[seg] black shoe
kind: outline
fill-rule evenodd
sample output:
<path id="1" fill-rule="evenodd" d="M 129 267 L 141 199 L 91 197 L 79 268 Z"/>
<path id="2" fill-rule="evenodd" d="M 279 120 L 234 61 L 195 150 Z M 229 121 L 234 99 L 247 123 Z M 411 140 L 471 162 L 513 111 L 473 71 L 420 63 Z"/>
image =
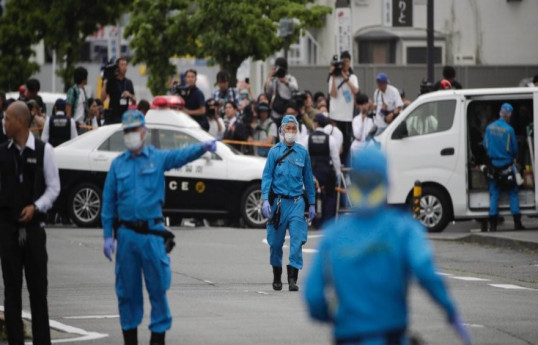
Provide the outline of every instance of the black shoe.
<path id="1" fill-rule="evenodd" d="M 282 271 L 282 267 L 272 266 L 273 270 L 273 274 L 274 276 L 272 286 L 274 290 L 278 291 L 282 290 L 282 283 L 281 279 Z"/>
<path id="2" fill-rule="evenodd" d="M 150 345 L 165 345 L 165 332 L 161 333 L 157 333 L 153 332 L 152 331 L 150 341 Z"/>
<path id="3" fill-rule="evenodd" d="M 124 344 L 127 345 L 138 345 L 137 334 L 137 328 L 133 328 L 135 329 L 127 330 L 123 330 Z"/>
<path id="4" fill-rule="evenodd" d="M 298 269 L 293 267 L 289 265 L 287 265 L 288 281 L 289 287 L 289 291 L 298 291 L 299 289 L 300 288 L 296 285 L 298 277 Z"/>
<path id="5" fill-rule="evenodd" d="M 522 225 L 521 220 L 521 214 L 518 214 L 513 216 L 514 220 L 514 226 L 515 230 L 525 230 L 526 228 Z"/>
<path id="6" fill-rule="evenodd" d="M 497 228 L 497 216 L 495 215 L 489 217 L 489 229 L 487 229 L 491 232 L 496 232 Z"/>

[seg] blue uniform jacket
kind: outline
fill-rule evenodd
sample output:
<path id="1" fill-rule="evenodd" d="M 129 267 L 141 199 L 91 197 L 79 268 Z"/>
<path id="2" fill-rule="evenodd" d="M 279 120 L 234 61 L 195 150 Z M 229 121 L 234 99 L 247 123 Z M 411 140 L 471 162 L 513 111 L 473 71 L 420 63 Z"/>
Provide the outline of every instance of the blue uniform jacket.
<path id="1" fill-rule="evenodd" d="M 198 158 L 205 152 L 200 143 L 183 149 L 173 150 L 160 150 L 150 146 L 145 146 L 140 155 L 135 156 L 128 150 L 124 152 L 113 161 L 106 179 L 103 194 L 103 204 L 101 216 L 104 233 L 104 237 L 112 237 L 114 217 L 125 221 L 150 220 L 163 217 L 162 208 L 165 197 L 165 181 L 164 172 L 173 168 L 178 168 Z M 164 225 L 161 223 L 151 227 L 155 229 L 163 229 Z"/>
<path id="2" fill-rule="evenodd" d="M 425 234 L 425 229 L 420 223 L 401 211 L 385 208 L 374 215 L 362 217 L 352 214 L 341 218 L 327 228 L 308 276 L 305 289 L 305 297 L 311 317 L 317 320 L 334 324 L 334 335 L 336 339 L 350 338 L 375 334 L 382 334 L 387 331 L 404 329 L 408 322 L 407 294 L 411 278 L 415 276 L 420 284 L 442 308 L 450 320 L 456 312 L 443 281 L 436 273 L 431 250 Z"/>
<path id="3" fill-rule="evenodd" d="M 487 126 L 483 141 L 483 145 L 488 155 L 492 162 L 493 166 L 498 167 L 502 167 L 511 164 L 518 154 L 518 149 L 516 136 L 514 130 L 503 118 L 499 118 L 498 120 Z"/>
<path id="4" fill-rule="evenodd" d="M 303 183 L 305 187 L 309 205 L 315 205 L 315 191 L 311 163 L 309 155 L 307 151 L 302 145 L 295 143 L 289 148 L 285 143 L 281 142 L 272 147 L 269 152 L 264 169 L 262 179 L 262 200 L 269 200 L 269 192 L 272 184 L 275 194 L 295 197 L 303 194 Z M 275 168 L 275 162 L 289 150 L 294 151 L 289 155 Z"/>

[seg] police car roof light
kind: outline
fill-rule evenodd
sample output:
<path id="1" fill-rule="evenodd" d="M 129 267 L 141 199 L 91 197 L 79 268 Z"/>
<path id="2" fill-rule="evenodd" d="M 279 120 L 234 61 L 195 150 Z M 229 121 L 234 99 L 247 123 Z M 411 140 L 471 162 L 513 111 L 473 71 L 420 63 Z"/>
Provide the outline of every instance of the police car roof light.
<path id="1" fill-rule="evenodd" d="M 164 96 L 159 96 L 155 97 L 151 105 L 155 108 L 168 108 L 180 110 L 184 108 L 185 102 L 182 97 L 175 95 L 168 95 Z"/>

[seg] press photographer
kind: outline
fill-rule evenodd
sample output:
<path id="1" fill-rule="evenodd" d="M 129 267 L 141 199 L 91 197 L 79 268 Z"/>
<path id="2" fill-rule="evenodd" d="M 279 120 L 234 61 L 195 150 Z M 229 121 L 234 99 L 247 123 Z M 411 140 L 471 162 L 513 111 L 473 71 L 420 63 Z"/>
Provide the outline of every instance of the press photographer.
<path id="1" fill-rule="evenodd" d="M 185 81 L 185 85 L 179 87 L 177 85 L 174 89 L 174 93 L 182 97 L 185 101 L 185 106 L 183 109 L 184 112 L 191 116 L 194 120 L 198 122 L 203 129 L 207 131 L 209 130 L 209 123 L 206 115 L 205 98 L 203 93 L 196 85 L 197 75 L 197 71 L 193 69 L 188 69 L 185 73 L 184 77 Z"/>
<path id="2" fill-rule="evenodd" d="M 357 77 L 353 73 L 351 69 L 351 56 L 349 52 L 345 51 L 340 54 L 340 60 L 336 60 L 337 56 L 334 57 L 329 70 L 330 77 L 329 79 L 330 109 L 329 118 L 332 119 L 343 134 L 344 140 L 342 153 L 340 157 L 342 162 L 346 164 L 350 145 L 350 139 L 353 135 L 352 130 L 352 123 L 354 107 L 354 100 L 355 96 L 359 91 L 359 85 Z"/>
<path id="3" fill-rule="evenodd" d="M 109 116 L 105 120 L 105 124 L 120 123 L 124 112 L 128 109 L 129 103 L 136 104 L 136 100 L 132 81 L 126 77 L 127 67 L 127 60 L 121 56 L 116 62 L 116 64 L 110 64 L 106 66 L 103 71 L 104 83 L 101 95 L 101 100 L 103 101 L 109 96 Z"/>
<path id="4" fill-rule="evenodd" d="M 288 74 L 288 65 L 286 59 L 282 57 L 276 59 L 275 63 L 267 77 L 264 87 L 265 92 L 271 101 L 270 103 L 272 110 L 271 117 L 279 128 L 283 115 L 284 115 L 289 102 L 292 97 L 292 92 L 298 90 L 298 83 L 294 76 Z"/>

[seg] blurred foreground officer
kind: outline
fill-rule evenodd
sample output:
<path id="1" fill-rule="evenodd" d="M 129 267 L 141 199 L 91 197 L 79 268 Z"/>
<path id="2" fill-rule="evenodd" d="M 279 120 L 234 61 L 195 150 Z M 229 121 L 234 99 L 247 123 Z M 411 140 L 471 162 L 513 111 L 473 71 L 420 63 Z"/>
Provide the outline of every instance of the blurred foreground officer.
<path id="1" fill-rule="evenodd" d="M 303 267 L 302 252 L 302 247 L 307 241 L 307 224 L 304 217 L 305 203 L 303 196 L 303 184 L 305 187 L 309 205 L 308 212 L 309 222 L 315 217 L 315 192 L 311 165 L 309 156 L 304 146 L 296 143 L 298 122 L 294 115 L 287 115 L 283 117 L 280 130 L 285 140 L 273 146 L 269 152 L 262 178 L 262 211 L 265 217 L 269 218 L 267 229 L 267 240 L 270 247 L 270 263 L 273 268 L 273 290 L 281 290 L 282 259 L 283 253 L 282 249 L 285 239 L 286 231 L 289 227 L 290 241 L 289 266 L 287 266 L 288 282 L 290 291 L 298 291 L 297 281 L 299 269 Z"/>
<path id="2" fill-rule="evenodd" d="M 165 345 L 165 333 L 171 326 L 171 316 L 166 295 L 171 282 L 170 260 L 167 254 L 163 237 L 149 232 L 156 231 L 165 233 L 162 210 L 165 189 L 164 171 L 180 167 L 198 158 L 207 151 L 215 152 L 217 144 L 214 140 L 176 150 L 159 150 L 151 146 L 145 146 L 144 141 L 147 131 L 143 114 L 136 109 L 124 113 L 122 123 L 125 145 L 128 149 L 113 161 L 106 179 L 103 196 L 102 220 L 104 231 L 104 254 L 110 261 L 114 252 L 113 226 L 115 218 L 119 225 L 117 232 L 118 250 L 116 256 L 116 291 L 118 298 L 121 325 L 126 345 L 137 344 L 137 328 L 143 317 L 142 271 L 151 302 L 151 345 Z"/>
<path id="3" fill-rule="evenodd" d="M 18 101 L 10 105 L 6 112 L 5 123 L 6 135 L 12 139 L 0 146 L 0 256 L 4 283 L 5 303 L 5 319 L 9 345 L 24 345 L 23 323 L 21 318 L 22 306 L 21 297 L 23 269 L 25 273 L 31 308 L 33 344 L 46 345 L 51 344 L 50 335 L 47 296 L 47 265 L 46 236 L 44 226 L 45 212 L 51 208 L 60 191 L 59 175 L 52 146 L 37 139 L 29 132 L 29 125 L 31 120 L 29 108 L 24 102 Z"/>
<path id="4" fill-rule="evenodd" d="M 489 221 L 489 231 L 496 231 L 497 227 L 498 209 L 498 204 L 501 192 L 501 188 L 508 191 L 510 203 L 510 210 L 514 219 L 515 230 L 521 230 L 525 229 L 521 222 L 521 215 L 519 207 L 518 191 L 518 187 L 515 181 L 515 170 L 514 163 L 518 153 L 517 139 L 514 130 L 509 124 L 513 108 L 510 103 L 504 103 L 501 107 L 498 120 L 487 126 L 483 142 L 484 147 L 491 162 L 493 173 L 489 181 L 490 202 Z"/>
<path id="5" fill-rule="evenodd" d="M 386 157 L 376 148 L 366 148 L 357 152 L 352 159 L 351 184 L 348 192 L 354 207 L 354 213 L 342 218 L 327 228 L 306 283 L 305 296 L 310 315 L 316 320 L 333 324 L 335 344 L 358 345 L 408 345 L 405 335 L 408 322 L 407 291 L 413 275 L 444 311 L 448 320 L 462 338 L 464 344 L 470 344 L 470 339 L 442 280 L 436 273 L 431 250 L 423 226 L 409 215 L 386 206 L 386 201 L 388 182 Z"/>

